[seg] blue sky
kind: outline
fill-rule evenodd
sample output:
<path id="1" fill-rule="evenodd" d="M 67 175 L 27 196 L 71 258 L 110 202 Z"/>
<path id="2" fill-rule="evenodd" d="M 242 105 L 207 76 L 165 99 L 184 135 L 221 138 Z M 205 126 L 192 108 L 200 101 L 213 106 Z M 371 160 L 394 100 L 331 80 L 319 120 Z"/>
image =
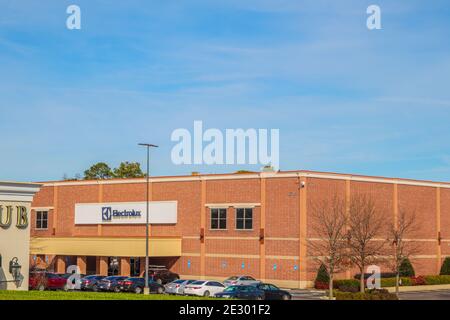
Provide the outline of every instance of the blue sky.
<path id="1" fill-rule="evenodd" d="M 60 179 L 64 174 L 75 175 L 96 162 L 105 161 L 114 166 L 121 161 L 144 161 L 145 153 L 136 143 L 144 141 L 161 145 L 152 154 L 152 175 L 185 174 L 195 170 L 207 173 L 234 171 L 241 168 L 258 170 L 261 166 L 177 166 L 171 163 L 170 152 L 175 143 L 169 140 L 172 131 L 178 128 L 192 129 L 194 120 L 202 120 L 205 128 L 280 128 L 280 165 L 282 170 L 303 169 L 450 181 L 450 7 L 447 1 L 360 0 L 350 1 L 227 0 L 151 1 L 34 1 L 0 0 L 0 179 L 34 181 Z M 366 27 L 366 8 L 371 4 L 380 5 L 382 12 L 382 30 L 369 31 Z M 71 4 L 80 5 L 82 14 L 82 30 L 66 30 L 66 7 Z"/>

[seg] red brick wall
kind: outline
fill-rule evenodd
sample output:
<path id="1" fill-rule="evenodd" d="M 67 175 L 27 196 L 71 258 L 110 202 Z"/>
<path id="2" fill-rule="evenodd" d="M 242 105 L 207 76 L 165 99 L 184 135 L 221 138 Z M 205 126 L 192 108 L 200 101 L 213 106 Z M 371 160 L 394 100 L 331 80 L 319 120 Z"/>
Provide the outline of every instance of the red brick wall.
<path id="1" fill-rule="evenodd" d="M 299 212 L 300 204 L 298 178 L 266 178 L 266 184 L 265 271 L 267 279 L 291 280 L 299 281 L 299 273 L 293 266 L 298 265 L 300 228 Z M 178 223 L 174 225 L 156 225 L 151 228 L 151 236 L 174 236 L 182 238 L 182 253 L 194 255 L 171 260 L 173 270 L 181 274 L 200 276 L 200 226 L 202 207 L 201 180 L 181 182 L 153 182 L 151 188 L 151 197 L 153 201 L 178 200 Z M 210 230 L 210 208 L 205 208 L 205 276 L 224 276 L 245 273 L 258 277 L 260 272 L 260 260 L 246 257 L 246 255 L 260 255 L 259 235 L 261 222 L 261 206 L 254 207 L 253 231 L 235 230 L 235 207 L 229 207 L 227 213 L 227 231 Z M 99 230 L 98 226 L 73 226 L 75 203 L 97 203 L 102 195 L 103 202 L 122 202 L 145 201 L 146 183 L 103 184 L 101 194 L 99 185 L 58 186 L 57 204 L 53 204 L 54 194 L 54 187 L 43 187 L 33 201 L 32 207 L 56 207 L 57 213 L 56 236 L 96 236 Z M 420 223 L 420 230 L 411 238 L 429 240 L 421 242 L 419 257 L 412 260 L 418 274 L 432 274 L 436 272 L 437 261 L 435 257 L 437 252 L 436 188 L 398 184 L 398 203 L 400 210 L 415 212 Z M 233 180 L 206 180 L 206 203 L 261 203 L 261 183 L 260 179 L 237 179 Z M 372 196 L 379 211 L 386 215 L 387 221 L 394 221 L 394 184 L 351 181 L 350 186 L 351 195 L 362 193 Z M 307 208 L 309 216 L 313 204 L 337 195 L 344 200 L 346 196 L 346 180 L 318 178 L 307 178 Z M 103 225 L 100 232 L 104 236 L 145 236 L 145 227 L 141 225 Z M 441 234 L 444 239 L 450 240 L 450 189 L 441 188 Z M 31 236 L 51 236 L 54 214 L 50 209 L 49 224 L 49 231 L 38 231 L 34 229 L 35 211 L 31 215 L 32 225 Z M 308 260 L 308 280 L 313 280 L 316 272 L 313 261 Z M 442 256 L 450 255 L 450 242 L 443 241 L 441 246 Z M 311 230 L 312 218 L 307 216 L 307 238 L 316 237 Z M 222 254 L 232 256 L 220 257 L 210 256 Z M 227 267 L 223 269 L 222 262 L 226 262 Z M 243 261 L 246 268 L 240 268 Z M 188 269 L 188 259 L 192 263 Z M 277 271 L 272 267 L 277 264 Z"/>
<path id="2" fill-rule="evenodd" d="M 276 179 L 267 179 L 266 184 L 266 224 L 265 233 L 266 237 L 274 237 L 299 238 L 299 185 L 296 178 L 288 178 L 282 179 L 278 178 Z M 276 254 L 276 253 L 269 251 L 267 254 Z"/>

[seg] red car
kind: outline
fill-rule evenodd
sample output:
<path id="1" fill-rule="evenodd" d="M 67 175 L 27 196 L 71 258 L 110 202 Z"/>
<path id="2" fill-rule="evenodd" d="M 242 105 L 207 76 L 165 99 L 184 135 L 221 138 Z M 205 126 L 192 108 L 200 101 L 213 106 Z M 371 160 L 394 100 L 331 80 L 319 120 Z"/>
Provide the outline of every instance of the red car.
<path id="1" fill-rule="evenodd" d="M 54 273 L 44 272 L 37 272 L 35 273 L 31 273 L 29 279 L 29 288 L 32 290 L 37 290 L 41 291 L 46 290 L 63 290 L 68 291 L 67 279 L 64 278 Z"/>

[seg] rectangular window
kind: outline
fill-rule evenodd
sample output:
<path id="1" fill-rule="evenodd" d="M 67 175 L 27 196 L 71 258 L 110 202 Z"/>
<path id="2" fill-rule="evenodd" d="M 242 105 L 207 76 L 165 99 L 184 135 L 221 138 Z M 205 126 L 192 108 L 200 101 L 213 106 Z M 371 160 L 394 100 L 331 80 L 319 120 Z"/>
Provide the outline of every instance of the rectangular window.
<path id="1" fill-rule="evenodd" d="M 36 214 L 36 229 L 47 229 L 48 227 L 48 211 L 37 211 Z"/>
<path id="2" fill-rule="evenodd" d="M 227 209 L 225 208 L 213 208 L 209 211 L 211 211 L 211 226 L 210 226 L 212 230 L 225 230 L 227 227 L 226 223 L 227 215 Z"/>
<path id="3" fill-rule="evenodd" d="M 130 276 L 139 276 L 140 274 L 140 258 L 138 257 L 131 257 L 130 260 Z"/>
<path id="4" fill-rule="evenodd" d="M 252 230 L 253 228 L 253 209 L 251 208 L 237 208 L 236 211 L 236 229 L 239 230 Z"/>

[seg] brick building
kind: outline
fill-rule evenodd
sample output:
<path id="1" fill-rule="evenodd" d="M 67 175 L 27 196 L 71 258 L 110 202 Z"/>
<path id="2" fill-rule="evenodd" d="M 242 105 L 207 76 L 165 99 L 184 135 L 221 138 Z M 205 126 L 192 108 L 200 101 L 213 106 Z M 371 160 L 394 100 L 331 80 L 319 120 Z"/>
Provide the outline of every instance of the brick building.
<path id="1" fill-rule="evenodd" d="M 306 244 L 314 238 L 310 225 L 309 212 L 312 203 L 337 195 L 348 201 L 354 193 L 368 194 L 373 198 L 379 211 L 384 213 L 388 219 L 396 219 L 400 209 L 415 213 L 420 223 L 420 230 L 409 240 L 420 243 L 420 252 L 411 259 L 417 274 L 437 274 L 444 257 L 450 255 L 450 183 L 304 171 L 156 177 L 150 178 L 149 197 L 152 202 L 176 202 L 176 222 L 150 225 L 150 264 L 164 264 L 185 278 L 211 278 L 220 280 L 231 275 L 246 274 L 286 287 L 298 288 L 310 285 L 316 274 L 316 267 Z M 124 204 L 141 205 L 146 199 L 146 179 L 124 179 L 120 180 L 46 182 L 32 203 L 31 264 L 48 266 L 62 273 L 69 264 L 77 264 L 83 273 L 119 273 L 125 275 L 142 273 L 145 253 L 145 225 L 141 223 L 98 221 L 80 224 L 75 223 L 76 207 L 85 204 L 102 207 L 107 205 Z M 348 270 L 342 277 L 352 277 L 355 270 Z M 101 216 L 100 210 L 88 214 Z"/>

